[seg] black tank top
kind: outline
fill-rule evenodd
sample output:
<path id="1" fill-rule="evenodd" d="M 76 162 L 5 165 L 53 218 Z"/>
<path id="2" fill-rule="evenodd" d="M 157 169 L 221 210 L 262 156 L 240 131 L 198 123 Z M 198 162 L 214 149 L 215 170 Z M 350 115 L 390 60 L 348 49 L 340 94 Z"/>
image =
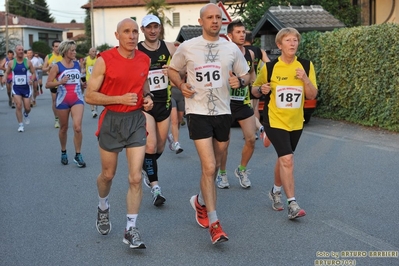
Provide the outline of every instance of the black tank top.
<path id="1" fill-rule="evenodd" d="M 163 65 L 165 65 L 169 63 L 171 57 L 168 49 L 164 41 L 160 40 L 160 46 L 157 50 L 153 51 L 147 50 L 144 46 L 142 41 L 137 45 L 138 49 L 143 52 L 149 56 L 151 60 L 150 71 L 153 70 L 162 69 Z M 171 98 L 170 84 L 168 83 L 167 87 L 163 88 L 160 90 L 151 91 L 154 96 L 153 102 L 165 102 L 167 109 L 170 105 L 170 96 Z M 154 81 L 149 80 L 150 83 Z"/>

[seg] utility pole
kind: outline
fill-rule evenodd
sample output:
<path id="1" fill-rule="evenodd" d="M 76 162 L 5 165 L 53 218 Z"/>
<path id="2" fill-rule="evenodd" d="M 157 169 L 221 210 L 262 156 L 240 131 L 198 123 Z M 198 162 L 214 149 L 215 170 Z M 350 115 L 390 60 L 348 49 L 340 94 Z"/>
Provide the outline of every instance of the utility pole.
<path id="1" fill-rule="evenodd" d="M 94 16 L 93 7 L 93 0 L 91 0 L 90 18 L 91 28 L 91 41 L 92 47 L 95 47 L 95 43 L 94 26 L 94 18 L 93 14 Z"/>
<path id="2" fill-rule="evenodd" d="M 7 53 L 9 49 L 9 44 L 8 27 L 8 0 L 5 0 L 5 33 L 6 45 L 6 49 L 5 53 L 7 54 Z"/>

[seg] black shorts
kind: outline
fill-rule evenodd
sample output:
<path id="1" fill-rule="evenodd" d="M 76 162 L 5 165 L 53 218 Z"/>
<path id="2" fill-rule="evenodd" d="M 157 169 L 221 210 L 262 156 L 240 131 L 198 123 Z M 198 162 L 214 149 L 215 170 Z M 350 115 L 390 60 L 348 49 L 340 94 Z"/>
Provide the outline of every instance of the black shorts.
<path id="1" fill-rule="evenodd" d="M 293 154 L 299 141 L 301 135 L 303 130 L 288 131 L 281 129 L 276 128 L 272 128 L 269 126 L 265 126 L 265 131 L 267 135 L 267 136 L 273 145 L 275 149 L 278 156 L 279 157 L 281 157 L 289 154 Z"/>
<path id="2" fill-rule="evenodd" d="M 120 152 L 124 148 L 145 146 L 147 138 L 146 125 L 146 120 L 145 116 L 141 110 L 136 110 L 128 113 L 114 112 L 107 109 L 103 118 L 99 120 L 100 126 L 100 130 L 98 136 L 99 146 L 103 149 L 110 152 Z"/>
<path id="3" fill-rule="evenodd" d="M 239 105 L 233 102 L 235 101 L 231 101 L 230 106 L 230 107 L 232 114 L 233 120 L 237 120 L 238 121 L 246 119 L 254 114 L 253 108 L 246 104 L 243 104 L 241 101 Z"/>
<path id="4" fill-rule="evenodd" d="M 168 108 L 166 108 L 166 103 L 162 102 L 154 102 L 153 108 L 149 111 L 145 111 L 149 114 L 155 118 L 153 119 L 157 122 L 161 122 L 168 118 L 170 115 L 171 111 L 171 107 L 170 104 Z"/>
<path id="5" fill-rule="evenodd" d="M 189 135 L 191 140 L 205 139 L 211 137 L 215 139 L 220 142 L 225 142 L 229 140 L 230 129 L 232 121 L 232 117 L 230 114 L 214 116 L 202 115 L 191 114 L 187 114 L 187 123 L 189 131 Z"/>
<path id="6" fill-rule="evenodd" d="M 50 88 L 51 93 L 55 93 L 56 94 L 58 89 L 56 88 Z"/>

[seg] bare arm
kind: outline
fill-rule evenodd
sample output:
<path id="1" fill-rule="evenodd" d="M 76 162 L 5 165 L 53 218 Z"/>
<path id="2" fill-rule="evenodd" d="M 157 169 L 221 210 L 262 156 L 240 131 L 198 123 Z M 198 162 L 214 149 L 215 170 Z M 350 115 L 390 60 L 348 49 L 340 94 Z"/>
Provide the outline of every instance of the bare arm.
<path id="1" fill-rule="evenodd" d="M 58 86 L 59 85 L 63 84 L 63 83 L 56 80 L 56 76 L 58 73 L 58 65 L 55 65 L 55 66 L 51 68 L 48 74 L 48 76 L 46 84 L 46 88 L 54 88 Z"/>
<path id="2" fill-rule="evenodd" d="M 127 93 L 123 95 L 111 96 L 104 94 L 99 91 L 104 80 L 105 76 L 106 67 L 103 57 L 98 57 L 94 65 L 92 74 L 91 74 L 85 94 L 85 100 L 88 104 L 95 105 L 101 105 L 105 106 L 106 105 L 119 104 L 128 105 L 132 106 L 137 104 L 138 98 L 137 93 Z"/>
<path id="3" fill-rule="evenodd" d="M 262 49 L 260 49 L 262 53 L 262 60 L 264 63 L 269 62 L 270 62 L 270 59 L 268 57 L 266 52 Z"/>
<path id="4" fill-rule="evenodd" d="M 35 69 L 32 64 L 31 61 L 28 60 L 28 64 L 30 72 L 32 73 L 31 78 L 31 82 L 33 82 L 33 79 L 34 81 L 36 77 L 36 73 Z"/>
<path id="5" fill-rule="evenodd" d="M 42 68 L 42 70 L 46 72 L 50 70 L 51 66 L 50 66 L 48 61 L 49 61 L 48 55 L 46 55 Z"/>
<path id="6" fill-rule="evenodd" d="M 195 93 L 195 90 L 192 89 L 192 85 L 188 83 L 184 83 L 186 82 L 181 78 L 181 74 L 176 70 L 170 67 L 168 69 L 168 74 L 169 78 L 173 84 L 175 84 L 181 91 L 183 96 L 187 98 L 191 98 Z"/>
<path id="7" fill-rule="evenodd" d="M 7 77 L 12 70 L 11 71 L 11 66 L 9 63 L 5 71 L 3 78 L 3 82 L 4 84 L 7 80 Z"/>

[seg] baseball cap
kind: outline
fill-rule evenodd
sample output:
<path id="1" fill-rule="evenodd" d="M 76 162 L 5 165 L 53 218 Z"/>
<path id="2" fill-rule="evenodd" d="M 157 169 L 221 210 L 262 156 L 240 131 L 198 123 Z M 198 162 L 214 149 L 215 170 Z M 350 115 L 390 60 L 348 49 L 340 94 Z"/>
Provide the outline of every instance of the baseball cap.
<path id="1" fill-rule="evenodd" d="M 149 25 L 150 23 L 154 23 L 161 24 L 161 23 L 158 17 L 152 14 L 149 14 L 145 16 L 142 20 L 142 26 L 145 27 Z"/>

